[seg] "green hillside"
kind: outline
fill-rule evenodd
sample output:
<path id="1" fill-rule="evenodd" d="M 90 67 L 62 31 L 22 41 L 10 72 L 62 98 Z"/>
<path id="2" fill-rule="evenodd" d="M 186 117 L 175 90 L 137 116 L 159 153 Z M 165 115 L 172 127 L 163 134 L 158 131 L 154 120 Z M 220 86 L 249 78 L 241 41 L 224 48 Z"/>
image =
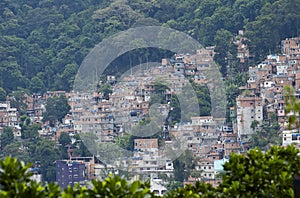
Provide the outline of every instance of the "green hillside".
<path id="1" fill-rule="evenodd" d="M 187 33 L 206 46 L 217 44 L 216 50 L 220 53 L 217 62 L 224 65 L 224 46 L 229 44 L 227 39 L 236 34 L 238 30 L 245 29 L 250 42 L 250 50 L 256 54 L 256 60 L 261 59 L 266 53 L 279 51 L 278 45 L 281 39 L 288 37 L 299 36 L 300 12 L 300 1 L 296 0 L 190 0 L 183 1 L 179 0 L 119 0 L 115 1 L 103 0 L 66 0 L 62 1 L 54 0 L 29 0 L 2 0 L 0 4 L 0 88 L 3 87 L 8 93 L 19 88 L 24 88 L 34 92 L 43 92 L 47 90 L 70 90 L 77 70 L 83 59 L 93 47 L 103 39 L 117 32 L 125 30 L 138 24 L 147 25 L 164 25 Z"/>

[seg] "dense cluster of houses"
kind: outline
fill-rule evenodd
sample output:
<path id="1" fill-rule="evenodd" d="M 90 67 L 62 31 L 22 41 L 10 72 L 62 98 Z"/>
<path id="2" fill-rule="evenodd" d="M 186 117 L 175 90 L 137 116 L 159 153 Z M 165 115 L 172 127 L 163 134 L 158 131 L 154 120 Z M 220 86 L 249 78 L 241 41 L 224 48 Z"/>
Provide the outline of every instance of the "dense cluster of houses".
<path id="1" fill-rule="evenodd" d="M 276 55 L 268 55 L 267 58 L 258 65 L 249 67 L 249 78 L 246 86 L 240 88 L 244 92 L 236 99 L 237 103 L 237 107 L 231 109 L 232 114 L 236 114 L 236 118 L 235 122 L 237 126 L 237 133 L 242 139 L 246 139 L 256 132 L 256 127 L 251 127 L 251 125 L 254 121 L 258 121 L 258 126 L 265 120 L 269 120 L 275 115 L 278 119 L 281 128 L 283 145 L 287 145 L 293 143 L 300 144 L 300 135 L 298 130 L 287 130 L 288 123 L 285 111 L 285 103 L 283 91 L 285 86 L 290 86 L 294 87 L 297 98 L 299 94 L 300 83 L 299 79 L 300 75 L 300 38 L 291 38 L 282 41 L 281 45 L 282 47 L 282 54 Z"/>
<path id="2" fill-rule="evenodd" d="M 220 181 L 219 174 L 222 170 L 222 166 L 228 159 L 231 152 L 244 153 L 251 147 L 250 138 L 259 128 L 263 121 L 271 118 L 271 116 L 276 115 L 282 131 L 283 146 L 293 143 L 300 145 L 300 133 L 296 130 L 286 130 L 287 123 L 284 98 L 282 93 L 284 86 L 289 85 L 293 86 L 298 94 L 300 87 L 300 49 L 300 38 L 291 38 L 282 41 L 282 55 L 269 55 L 264 61 L 257 65 L 249 67 L 249 77 L 246 86 L 238 88 L 243 92 L 236 99 L 236 107 L 230 107 L 230 117 L 233 125 L 227 126 L 224 118 L 215 118 L 211 116 L 192 115 L 189 122 L 179 122 L 174 125 L 170 125 L 167 119 L 168 113 L 171 109 L 170 100 L 172 95 L 179 94 L 181 89 L 189 83 L 188 78 L 204 86 L 208 81 L 205 71 L 213 65 L 214 47 L 209 47 L 199 50 L 194 54 L 177 54 L 170 59 L 163 59 L 161 65 L 141 70 L 136 73 L 123 77 L 121 82 L 117 82 L 115 76 L 107 76 L 106 84 L 110 84 L 112 91 L 108 98 L 104 93 L 79 93 L 59 91 L 48 92 L 42 95 L 37 94 L 31 95 L 23 94 L 23 102 L 27 107 L 26 114 L 32 122 L 41 124 L 42 128 L 39 132 L 40 136 L 45 136 L 56 141 L 62 132 L 70 134 L 89 132 L 94 134 L 98 143 L 115 143 L 117 138 L 122 137 L 131 130 L 142 130 L 146 128 L 139 128 L 147 119 L 151 113 L 151 100 L 158 80 L 168 87 L 161 92 L 166 103 L 158 105 L 151 118 L 159 117 L 154 124 L 159 128 L 157 136 L 149 135 L 147 130 L 139 132 L 140 137 L 134 138 L 133 153 L 126 163 L 133 179 L 150 180 L 152 184 L 151 189 L 159 195 L 163 194 L 166 190 L 164 181 L 159 177 L 163 174 L 174 178 L 173 158 L 163 151 L 164 146 L 171 145 L 178 139 L 184 140 L 184 144 L 196 160 L 194 172 L 200 173 L 191 175 L 185 183 L 189 184 L 201 180 L 217 186 Z M 79 183 L 85 184 L 88 180 L 105 177 L 109 173 L 118 174 L 118 164 L 102 164 L 99 156 L 84 157 L 74 156 L 69 152 L 70 159 L 56 161 L 57 171 L 57 181 L 63 189 L 68 185 Z M 42 121 L 45 105 L 48 98 L 61 95 L 65 95 L 71 108 L 70 113 L 65 116 L 62 123 L 57 122 L 55 126 L 51 127 Z M 11 97 L 6 101 L 0 102 L 0 130 L 7 126 L 13 127 L 15 138 L 21 137 L 21 130 L 19 126 L 20 117 L 17 109 L 10 106 Z M 235 41 L 238 47 L 238 57 L 242 65 L 250 57 L 247 45 L 242 42 L 242 31 Z M 257 122 L 257 126 L 253 127 L 253 122 Z M 99 87 L 105 83 L 99 82 Z"/>

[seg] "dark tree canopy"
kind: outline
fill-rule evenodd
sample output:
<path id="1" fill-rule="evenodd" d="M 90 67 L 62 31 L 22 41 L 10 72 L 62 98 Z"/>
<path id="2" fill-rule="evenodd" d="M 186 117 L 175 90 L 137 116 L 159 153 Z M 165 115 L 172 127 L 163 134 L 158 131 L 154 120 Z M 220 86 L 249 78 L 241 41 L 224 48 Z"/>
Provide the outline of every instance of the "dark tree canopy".
<path id="1" fill-rule="evenodd" d="M 64 132 L 63 131 L 60 135 L 59 139 L 58 140 L 59 143 L 63 146 L 65 146 L 71 143 L 71 139 L 68 133 Z"/>
<path id="2" fill-rule="evenodd" d="M 3 131 L 0 137 L 1 145 L 1 149 L 4 149 L 6 145 L 7 145 L 13 142 L 14 138 L 13 129 L 10 127 L 5 127 L 3 130 Z"/>
<path id="3" fill-rule="evenodd" d="M 1 86 L 0 89 L 0 101 L 6 101 L 6 92 Z"/>
<path id="4" fill-rule="evenodd" d="M 65 96 L 59 96 L 61 97 L 56 97 L 48 98 L 46 104 L 46 111 L 43 116 L 44 116 L 43 119 L 45 121 L 49 121 L 51 125 L 54 125 L 55 121 L 57 120 L 61 122 L 64 117 L 70 110 L 71 109 Z"/>
<path id="5" fill-rule="evenodd" d="M 234 55 L 231 47 L 227 42 L 230 37 L 237 34 L 238 30 L 243 29 L 250 41 L 250 50 L 256 54 L 257 59 L 263 58 L 269 51 L 274 52 L 278 51 L 277 45 L 283 38 L 299 36 L 300 14 L 299 15 L 300 4 L 297 0 L 254 0 L 250 1 L 244 0 L 223 1 L 219 0 L 189 0 L 185 1 L 173 0 L 155 1 L 143 0 L 121 1 L 101 1 L 91 0 L 81 1 L 77 0 L 71 1 L 26 1 L 12 0 L 0 2 L 0 85 L 9 93 L 20 87 L 28 89 L 32 92 L 43 92 L 49 90 L 71 90 L 77 70 L 84 58 L 93 47 L 105 38 L 115 33 L 134 27 L 144 25 L 163 25 L 189 34 L 205 46 L 214 45 L 219 53 L 215 60 L 222 65 L 223 75 L 226 64 L 224 57 Z M 119 60 L 116 65 L 122 65 L 125 60 Z"/>

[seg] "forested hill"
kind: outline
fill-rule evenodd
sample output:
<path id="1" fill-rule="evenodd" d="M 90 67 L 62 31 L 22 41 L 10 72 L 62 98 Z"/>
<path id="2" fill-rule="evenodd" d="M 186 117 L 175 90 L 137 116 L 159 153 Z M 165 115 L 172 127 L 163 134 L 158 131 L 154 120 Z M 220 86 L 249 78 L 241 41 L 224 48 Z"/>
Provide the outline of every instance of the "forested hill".
<path id="1" fill-rule="evenodd" d="M 19 88 L 24 88 L 34 92 L 43 92 L 47 90 L 70 90 L 74 76 L 83 59 L 92 48 L 104 38 L 117 32 L 128 29 L 136 24 L 161 24 L 187 33 L 205 45 L 216 45 L 220 48 L 240 29 L 245 29 L 250 42 L 250 50 L 256 53 L 258 59 L 267 53 L 279 50 L 278 45 L 281 39 L 288 37 L 299 36 L 300 16 L 300 0 L 294 0 L 127 0 L 110 1 L 106 0 L 0 0 L 0 88 L 3 87 L 8 93 Z"/>

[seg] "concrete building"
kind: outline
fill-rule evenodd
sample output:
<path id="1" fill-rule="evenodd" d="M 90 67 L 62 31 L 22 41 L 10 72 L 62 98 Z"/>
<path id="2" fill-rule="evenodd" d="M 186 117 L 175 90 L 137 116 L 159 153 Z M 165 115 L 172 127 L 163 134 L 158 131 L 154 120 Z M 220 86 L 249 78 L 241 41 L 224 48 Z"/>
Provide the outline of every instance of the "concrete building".
<path id="1" fill-rule="evenodd" d="M 262 99 L 261 97 L 251 96 L 249 97 L 240 95 L 236 100 L 237 102 L 237 126 L 238 134 L 240 137 L 254 134 L 255 131 L 251 128 L 251 125 L 254 120 L 256 120 L 260 123 L 262 122 L 263 118 L 263 108 Z"/>
<path id="2" fill-rule="evenodd" d="M 16 108 L 12 108 L 9 101 L 3 101 L 5 102 L 0 102 L 0 126 L 3 127 L 9 127 L 16 128 L 14 127 L 18 126 L 19 115 L 17 110 Z"/>
<path id="3" fill-rule="evenodd" d="M 150 190 L 157 196 L 162 196 L 167 192 L 166 183 L 161 179 L 155 178 L 151 178 L 150 181 Z"/>
<path id="4" fill-rule="evenodd" d="M 283 131 L 282 140 L 282 144 L 283 146 L 287 146 L 291 144 L 295 144 L 296 146 L 300 147 L 300 134 L 299 130 L 295 129 L 293 130 L 285 130 Z"/>
<path id="5" fill-rule="evenodd" d="M 57 161 L 56 162 L 56 180 L 59 186 L 63 189 L 67 188 L 70 184 L 70 186 L 74 186 L 77 183 L 83 184 L 85 183 L 87 179 L 85 170 L 86 168 L 85 163 L 78 161 L 59 160 Z"/>
<path id="6" fill-rule="evenodd" d="M 137 150 L 141 150 L 141 151 L 153 149 L 158 149 L 158 139 L 135 139 L 134 142 L 134 149 Z"/>
<path id="7" fill-rule="evenodd" d="M 282 47 L 281 49 L 282 53 L 288 55 L 288 57 L 292 57 L 299 56 L 300 54 L 300 37 L 296 37 L 298 38 L 286 38 L 286 39 L 281 41 L 281 47 Z"/>

